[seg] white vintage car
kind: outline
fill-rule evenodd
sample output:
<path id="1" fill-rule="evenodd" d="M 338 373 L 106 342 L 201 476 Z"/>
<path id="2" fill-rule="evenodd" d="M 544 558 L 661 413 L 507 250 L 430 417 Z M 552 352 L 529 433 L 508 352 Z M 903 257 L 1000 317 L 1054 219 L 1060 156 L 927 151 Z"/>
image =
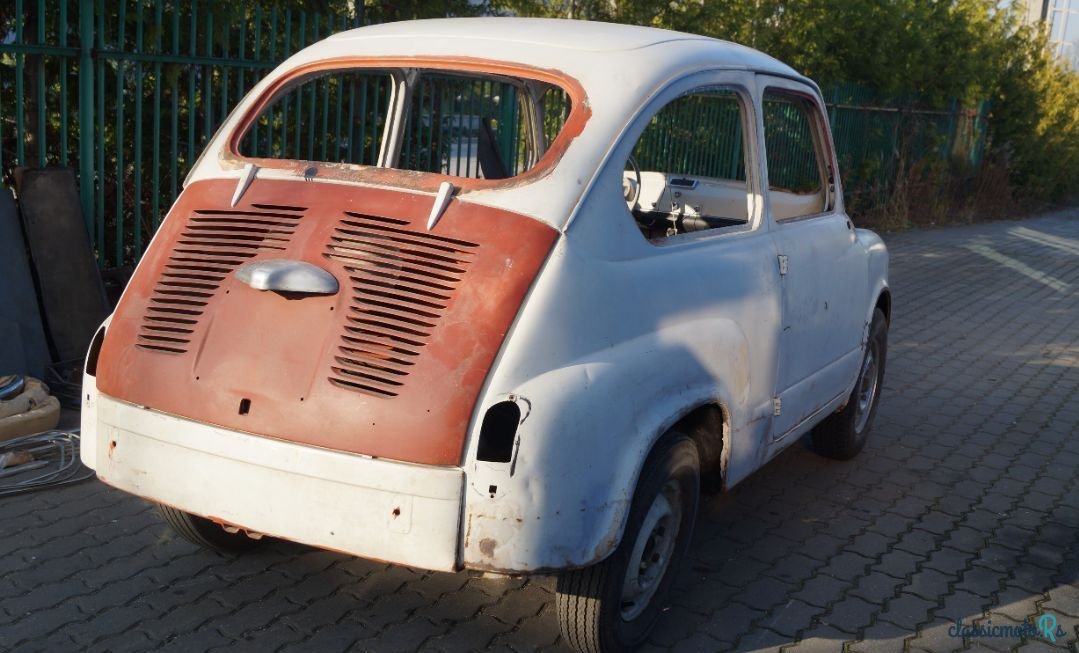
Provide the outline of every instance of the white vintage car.
<path id="1" fill-rule="evenodd" d="M 429 569 L 516 575 L 558 573 L 558 614 L 567 643 L 582 651 L 623 651 L 642 641 L 656 620 L 690 539 L 701 487 L 730 488 L 809 431 L 821 454 L 848 459 L 862 448 L 874 416 L 883 377 L 890 306 L 887 251 L 875 233 L 855 228 L 847 216 L 824 104 L 816 84 L 767 55 L 732 43 L 655 29 L 569 21 L 492 18 L 393 23 L 341 33 L 296 53 L 242 99 L 200 158 L 115 311 L 94 339 L 86 365 L 82 458 L 105 483 L 154 501 L 179 534 L 206 547 L 237 551 L 266 534 L 358 556 Z"/>

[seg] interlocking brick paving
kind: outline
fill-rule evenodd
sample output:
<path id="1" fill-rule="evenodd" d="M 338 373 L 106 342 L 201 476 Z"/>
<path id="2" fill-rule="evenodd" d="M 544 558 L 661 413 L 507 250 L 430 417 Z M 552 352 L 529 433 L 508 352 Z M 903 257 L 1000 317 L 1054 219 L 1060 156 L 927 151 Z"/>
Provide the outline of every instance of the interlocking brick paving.
<path id="1" fill-rule="evenodd" d="M 1079 216 L 1064 214 L 1044 218 L 890 235 L 894 312 L 884 397 L 868 447 L 854 462 L 823 460 L 799 442 L 731 492 L 704 500 L 694 548 L 668 610 L 642 651 L 1076 651 L 1079 638 L 1079 252 Z M 0 501 L 0 649 L 15 651 L 380 651 L 565 651 L 557 633 L 551 579 L 487 580 L 398 568 L 278 541 L 239 558 L 217 557 L 174 537 L 147 503 L 94 482 Z M 1064 634 L 1054 642 L 1036 638 L 955 638 L 948 631 L 957 619 L 966 625 L 1014 625 L 1047 612 L 1055 615 Z"/>

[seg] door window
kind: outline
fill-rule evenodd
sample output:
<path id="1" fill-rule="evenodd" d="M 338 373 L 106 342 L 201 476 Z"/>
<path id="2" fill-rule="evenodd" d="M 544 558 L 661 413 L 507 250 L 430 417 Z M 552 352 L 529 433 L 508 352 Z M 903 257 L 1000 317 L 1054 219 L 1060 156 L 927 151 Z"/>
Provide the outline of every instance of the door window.
<path id="1" fill-rule="evenodd" d="M 666 105 L 650 119 L 626 163 L 623 181 L 624 198 L 642 233 L 652 242 L 683 233 L 744 226 L 749 220 L 744 105 L 736 90 L 710 87 L 685 94 Z"/>
<path id="2" fill-rule="evenodd" d="M 805 96 L 769 88 L 764 92 L 762 113 L 769 183 L 768 188 L 771 212 L 776 220 L 786 220 L 822 213 L 832 209 L 822 164 L 827 154 L 821 146 L 819 114 L 814 104 Z"/>

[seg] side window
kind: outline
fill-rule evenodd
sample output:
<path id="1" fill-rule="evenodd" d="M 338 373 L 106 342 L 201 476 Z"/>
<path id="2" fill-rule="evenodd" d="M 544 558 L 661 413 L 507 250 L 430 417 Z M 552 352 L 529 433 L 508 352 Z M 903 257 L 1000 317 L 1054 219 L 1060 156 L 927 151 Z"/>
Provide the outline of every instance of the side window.
<path id="1" fill-rule="evenodd" d="M 818 112 L 814 104 L 802 95 L 767 88 L 764 94 L 762 112 L 768 173 L 768 190 L 772 215 L 779 221 L 822 213 L 832 208 L 830 196 L 826 189 L 826 178 L 821 165 L 827 155 L 820 142 L 820 125 L 816 123 Z"/>
<path id="2" fill-rule="evenodd" d="M 746 225 L 749 219 L 745 129 L 746 113 L 739 95 L 733 89 L 709 88 L 691 92 L 672 101 L 652 117 L 635 146 L 623 174 L 623 190 L 627 204 L 644 236 L 654 241 L 678 234 Z"/>

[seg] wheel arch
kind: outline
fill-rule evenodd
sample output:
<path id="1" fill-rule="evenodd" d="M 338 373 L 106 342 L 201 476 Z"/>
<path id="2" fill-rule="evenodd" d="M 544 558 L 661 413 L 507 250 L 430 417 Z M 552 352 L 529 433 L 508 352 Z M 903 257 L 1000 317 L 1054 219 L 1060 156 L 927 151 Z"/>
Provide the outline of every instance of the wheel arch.
<path id="1" fill-rule="evenodd" d="M 888 287 L 883 287 L 879 293 L 874 308 L 881 310 L 885 317 L 886 322 L 890 324 L 892 311 L 892 293 Z"/>
<path id="2" fill-rule="evenodd" d="M 596 359 L 554 369 L 512 389 L 512 394 L 528 404 L 528 414 L 520 423 L 512 462 L 495 465 L 469 457 L 469 475 L 463 519 L 462 563 L 466 568 L 503 573 L 539 573 L 587 566 L 605 559 L 622 540 L 630 503 L 648 459 L 662 437 L 673 429 L 682 431 L 696 443 L 708 489 L 725 486 L 738 418 L 746 410 L 745 379 L 734 369 L 743 368 L 744 346 L 729 348 L 728 376 L 702 366 L 696 352 L 666 347 L 651 339 L 623 352 L 625 344 L 602 351 Z M 622 364 L 610 364 L 613 356 Z"/>

